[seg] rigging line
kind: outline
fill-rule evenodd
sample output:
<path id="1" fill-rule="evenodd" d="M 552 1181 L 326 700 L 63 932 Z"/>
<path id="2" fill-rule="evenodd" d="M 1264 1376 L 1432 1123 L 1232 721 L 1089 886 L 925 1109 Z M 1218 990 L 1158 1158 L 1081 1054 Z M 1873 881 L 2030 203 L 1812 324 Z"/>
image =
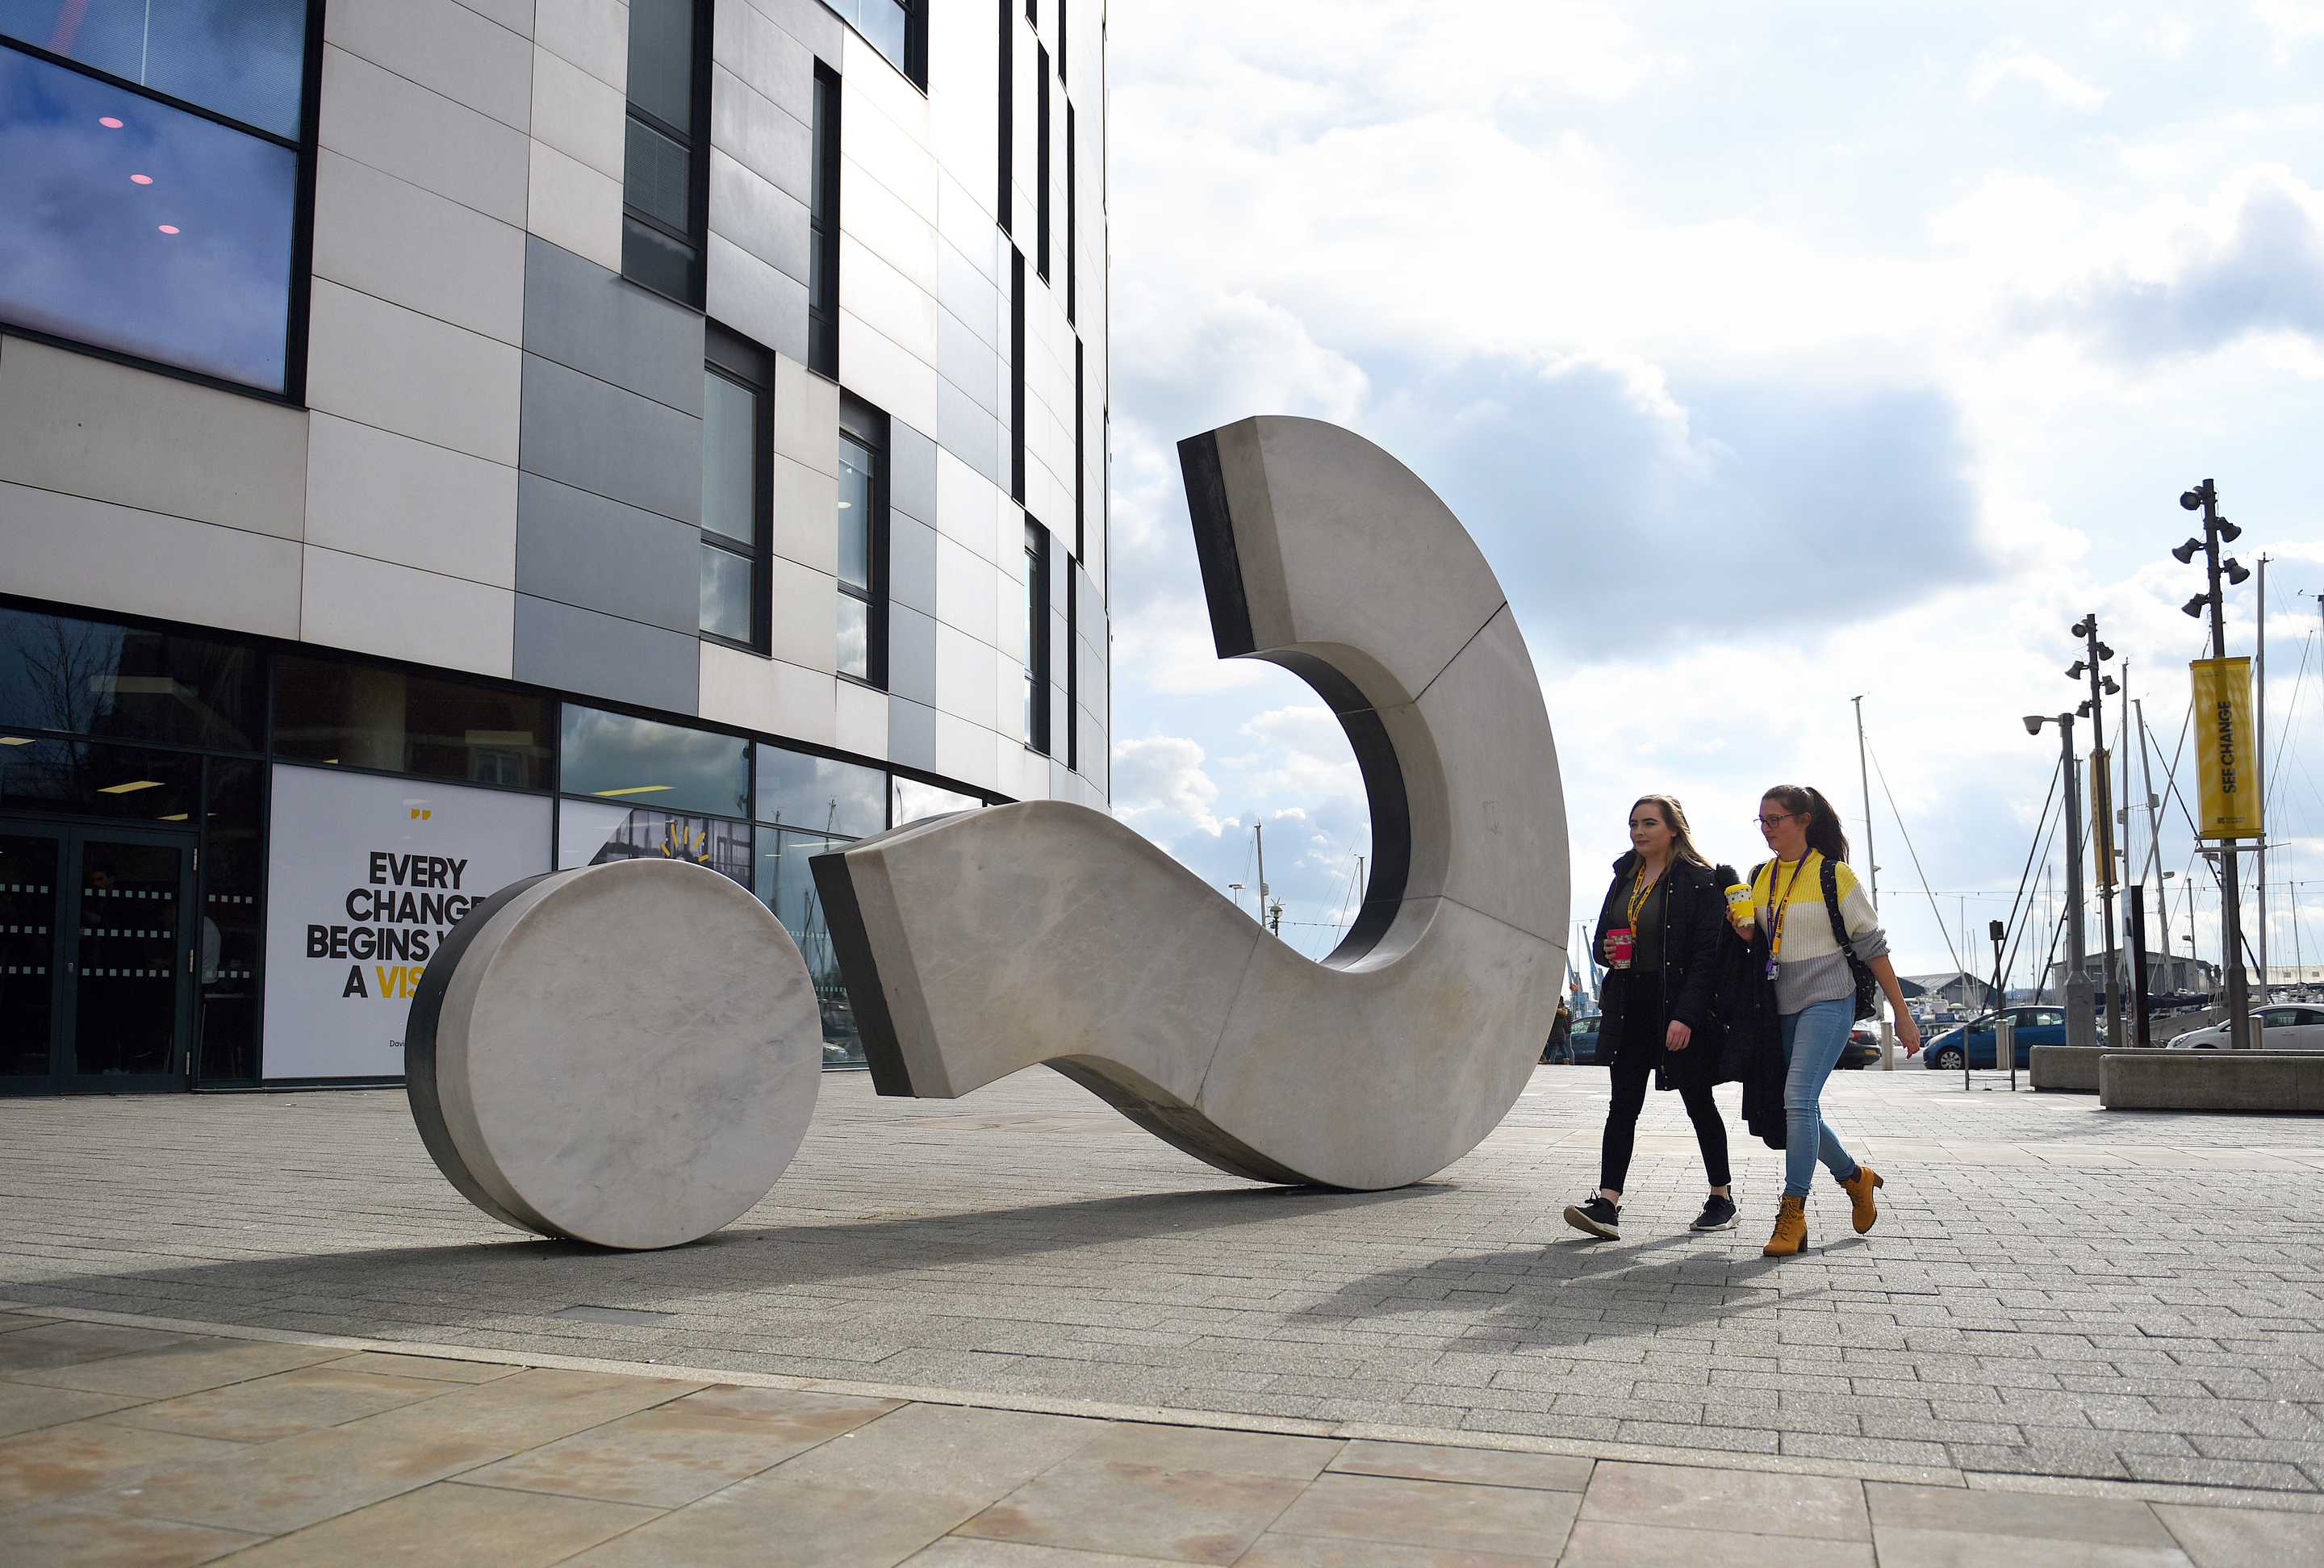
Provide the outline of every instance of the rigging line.
<path id="1" fill-rule="evenodd" d="M 2316 636 L 2311 631 L 2303 641 L 2302 656 L 2292 696 L 2287 706 L 2276 750 L 2271 753 L 2273 763 L 2263 796 L 2264 800 L 2273 797 L 2274 783 L 2280 775 L 2283 758 L 2290 748 L 2292 724 Z"/>
<path id="2" fill-rule="evenodd" d="M 1953 943 L 1952 932 L 1948 929 L 1932 893 L 1929 891 L 1927 881 L 1912 842 L 1885 778 L 1885 770 L 1881 768 L 1876 749 L 1870 747 L 1868 741 L 1867 748 L 1871 756 L 1876 773 L 1881 778 L 1884 792 L 1913 861 L 1916 873 L 1920 877 L 1933 916 L 1944 937 L 1957 973 L 1967 973 Z"/>
<path id="3" fill-rule="evenodd" d="M 2053 770 L 2040 820 L 2029 848 L 2029 856 L 2021 876 L 2017 897 L 2013 902 L 2008 922 L 2012 932 L 2002 973 L 2003 996 L 1998 1005 L 2006 1004 L 2006 977 L 2014 969 L 2020 942 L 2025 930 L 2030 927 L 2032 913 L 2030 905 L 2024 905 L 2027 921 L 2022 926 L 2018 921 L 2019 907 L 2024 904 L 2031 873 L 2042 847 L 2051 804 L 2057 797 L 2065 762 L 2061 757 Z"/>

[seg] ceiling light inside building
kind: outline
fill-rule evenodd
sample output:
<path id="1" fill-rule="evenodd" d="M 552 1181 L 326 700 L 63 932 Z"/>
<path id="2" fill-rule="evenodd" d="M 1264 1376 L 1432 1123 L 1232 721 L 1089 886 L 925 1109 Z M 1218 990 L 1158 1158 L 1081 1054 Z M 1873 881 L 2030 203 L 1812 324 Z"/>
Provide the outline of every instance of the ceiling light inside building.
<path id="1" fill-rule="evenodd" d="M 129 781 L 102 788 L 99 792 L 110 795 L 124 795 L 161 786 L 161 781 L 148 779 Z"/>
<path id="2" fill-rule="evenodd" d="M 674 787 L 658 784 L 604 789 L 594 792 L 597 797 L 605 798 L 622 797 L 667 791 Z"/>

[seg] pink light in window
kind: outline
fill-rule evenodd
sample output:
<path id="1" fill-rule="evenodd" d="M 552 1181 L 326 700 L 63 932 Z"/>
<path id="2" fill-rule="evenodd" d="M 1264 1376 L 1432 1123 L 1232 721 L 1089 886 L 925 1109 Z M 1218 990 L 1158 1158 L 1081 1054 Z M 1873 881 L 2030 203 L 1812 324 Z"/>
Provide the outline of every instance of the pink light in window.
<path id="1" fill-rule="evenodd" d="M 159 225 L 159 232 L 170 235 L 177 235 L 181 232 L 177 226 L 168 224 Z"/>
<path id="2" fill-rule="evenodd" d="M 136 173 L 130 176 L 132 182 L 143 186 L 153 184 L 152 176 L 142 173 Z"/>
<path id="3" fill-rule="evenodd" d="M 109 115 L 100 116 L 98 123 L 103 126 L 109 129 L 120 129 L 124 127 L 124 123 L 120 118 Z"/>

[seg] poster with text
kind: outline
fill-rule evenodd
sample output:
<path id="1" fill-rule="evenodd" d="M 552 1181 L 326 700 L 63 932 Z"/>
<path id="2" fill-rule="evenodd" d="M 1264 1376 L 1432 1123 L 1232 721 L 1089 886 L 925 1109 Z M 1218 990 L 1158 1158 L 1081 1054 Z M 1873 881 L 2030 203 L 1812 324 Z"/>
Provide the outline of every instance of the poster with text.
<path id="1" fill-rule="evenodd" d="M 270 829 L 263 1074 L 269 1079 L 401 1076 L 409 1004 L 429 958 L 469 907 L 512 881 L 549 869 L 550 803 L 543 798 L 280 764 L 273 768 Z"/>

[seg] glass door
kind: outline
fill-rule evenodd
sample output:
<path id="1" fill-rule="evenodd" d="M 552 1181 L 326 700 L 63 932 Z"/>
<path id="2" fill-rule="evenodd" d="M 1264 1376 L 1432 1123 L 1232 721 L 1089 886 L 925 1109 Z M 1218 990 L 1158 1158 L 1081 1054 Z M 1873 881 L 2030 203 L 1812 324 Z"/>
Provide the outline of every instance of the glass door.
<path id="1" fill-rule="evenodd" d="M 0 1093 L 48 1088 L 54 1071 L 53 1050 L 63 973 L 60 869 L 66 846 L 62 835 L 12 826 L 0 831 Z"/>
<path id="2" fill-rule="evenodd" d="M 185 1023 L 193 956 L 188 918 L 192 904 L 192 840 L 180 835 L 90 827 L 74 832 L 69 890 L 76 907 L 67 928 L 68 1028 L 60 1032 L 63 1047 L 59 1069 L 67 1087 L 93 1090 L 182 1086 L 187 1072 Z"/>

